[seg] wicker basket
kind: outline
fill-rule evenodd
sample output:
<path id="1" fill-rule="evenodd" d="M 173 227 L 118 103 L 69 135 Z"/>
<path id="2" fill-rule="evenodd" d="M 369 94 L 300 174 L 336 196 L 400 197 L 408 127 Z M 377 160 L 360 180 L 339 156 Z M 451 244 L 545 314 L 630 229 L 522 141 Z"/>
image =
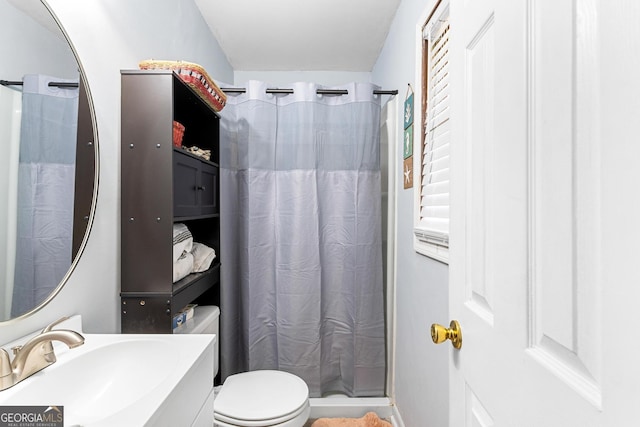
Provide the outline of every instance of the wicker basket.
<path id="1" fill-rule="evenodd" d="M 193 63 L 182 61 L 154 60 L 146 60 L 139 63 L 139 68 L 143 70 L 173 70 L 186 83 L 197 92 L 201 96 L 203 100 L 217 112 L 221 111 L 226 104 L 227 97 L 221 89 L 216 85 L 214 81 L 200 65 Z"/>
<path id="2" fill-rule="evenodd" d="M 182 141 L 184 134 L 185 130 L 185 126 L 180 123 L 176 121 L 173 121 L 173 145 L 179 148 L 182 147 Z"/>

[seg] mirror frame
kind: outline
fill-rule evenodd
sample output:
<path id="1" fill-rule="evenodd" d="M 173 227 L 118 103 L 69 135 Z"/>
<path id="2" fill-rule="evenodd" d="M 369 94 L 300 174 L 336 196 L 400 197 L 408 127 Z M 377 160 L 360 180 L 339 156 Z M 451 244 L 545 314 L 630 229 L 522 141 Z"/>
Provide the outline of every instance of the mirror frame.
<path id="1" fill-rule="evenodd" d="M 72 246 L 73 259 L 69 268 L 59 283 L 45 299 L 33 308 L 15 317 L 0 321 L 0 325 L 5 325 L 22 320 L 38 312 L 51 302 L 61 291 L 75 270 L 85 250 L 93 225 L 96 210 L 99 184 L 100 165 L 98 129 L 93 100 L 84 69 L 76 49 L 64 27 L 46 0 L 38 0 L 46 9 L 65 38 L 78 66 L 79 74 L 78 130 L 77 137 L 78 142 L 84 137 L 87 141 L 87 147 L 92 149 L 93 155 L 83 153 L 81 157 L 94 160 L 90 168 L 82 166 L 83 171 L 89 173 L 93 170 L 92 189 L 85 183 L 80 183 L 76 180 L 75 189 L 86 195 L 81 201 L 82 207 L 76 206 L 77 198 L 74 194 L 74 219 Z M 78 234 L 77 221 L 83 221 L 85 225 L 83 235 Z"/>

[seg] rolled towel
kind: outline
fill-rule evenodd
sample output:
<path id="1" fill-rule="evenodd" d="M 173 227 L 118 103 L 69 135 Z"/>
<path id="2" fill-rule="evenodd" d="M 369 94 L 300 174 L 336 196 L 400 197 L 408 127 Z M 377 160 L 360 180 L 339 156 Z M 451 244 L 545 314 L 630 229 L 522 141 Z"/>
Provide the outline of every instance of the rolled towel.
<path id="1" fill-rule="evenodd" d="M 173 263 L 177 262 L 184 252 L 191 252 L 193 244 L 193 238 L 191 233 L 185 224 L 181 223 L 173 224 Z"/>
<path id="2" fill-rule="evenodd" d="M 173 264 L 173 283 L 174 283 L 190 274 L 193 268 L 194 258 L 192 254 L 188 252 L 184 252 L 182 256 L 175 262 Z"/>
<path id="3" fill-rule="evenodd" d="M 311 427 L 392 427 L 392 425 L 388 422 L 379 418 L 377 414 L 373 412 L 368 412 L 361 418 L 356 419 L 354 418 L 321 418 L 314 421 Z"/>
<path id="4" fill-rule="evenodd" d="M 202 272 L 208 270 L 211 264 L 216 257 L 215 250 L 201 243 L 194 242 L 191 250 L 194 260 L 192 272 Z"/>

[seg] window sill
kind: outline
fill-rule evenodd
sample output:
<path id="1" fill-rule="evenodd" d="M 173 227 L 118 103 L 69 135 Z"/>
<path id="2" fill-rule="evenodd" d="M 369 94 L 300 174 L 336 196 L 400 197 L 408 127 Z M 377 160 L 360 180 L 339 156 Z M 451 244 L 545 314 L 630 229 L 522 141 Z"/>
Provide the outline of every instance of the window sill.
<path id="1" fill-rule="evenodd" d="M 427 232 L 424 229 L 414 228 L 414 247 L 415 251 L 422 255 L 432 258 L 443 263 L 448 264 L 449 258 L 448 235 L 443 235 L 437 236 Z"/>

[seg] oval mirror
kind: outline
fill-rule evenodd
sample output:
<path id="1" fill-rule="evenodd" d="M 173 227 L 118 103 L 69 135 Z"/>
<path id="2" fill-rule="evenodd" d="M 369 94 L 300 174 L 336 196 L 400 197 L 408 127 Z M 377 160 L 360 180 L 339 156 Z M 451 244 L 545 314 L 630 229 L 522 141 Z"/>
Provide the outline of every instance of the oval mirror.
<path id="1" fill-rule="evenodd" d="M 97 135 L 95 131 L 93 109 L 89 101 L 80 65 L 69 41 L 46 5 L 40 0 L 0 0 L 0 58 L 0 140 L 3 154 L 0 158 L 0 322 L 33 313 L 52 299 L 65 283 L 78 260 L 89 232 L 97 188 Z"/>

